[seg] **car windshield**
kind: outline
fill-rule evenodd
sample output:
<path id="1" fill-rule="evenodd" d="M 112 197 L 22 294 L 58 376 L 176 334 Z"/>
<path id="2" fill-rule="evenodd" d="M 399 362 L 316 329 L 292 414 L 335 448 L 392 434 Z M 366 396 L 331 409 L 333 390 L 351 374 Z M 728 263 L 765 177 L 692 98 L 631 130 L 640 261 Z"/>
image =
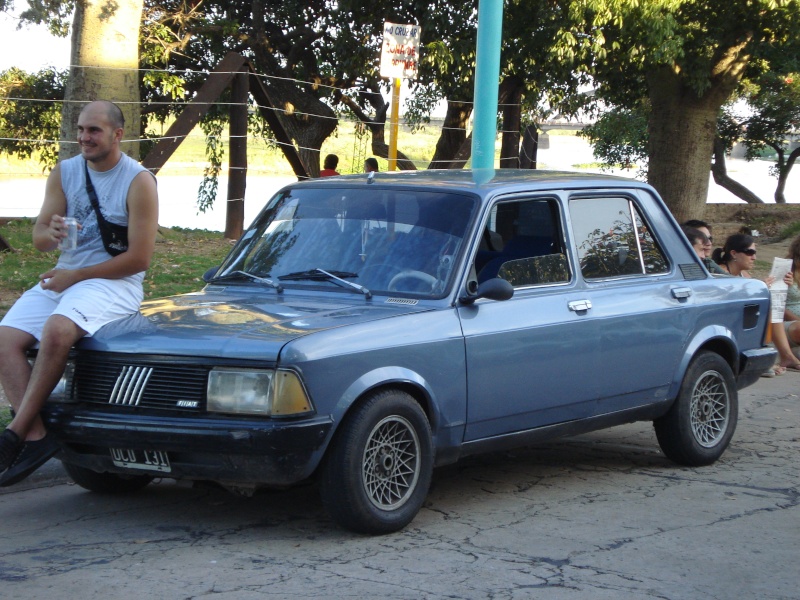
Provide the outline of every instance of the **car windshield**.
<path id="1" fill-rule="evenodd" d="M 230 273 L 241 272 L 272 280 L 286 287 L 325 285 L 330 288 L 359 293 L 402 295 L 432 298 L 441 297 L 446 293 L 477 203 L 476 197 L 449 193 L 387 189 L 371 185 L 355 189 L 302 187 L 285 190 L 274 197 L 242 237 L 218 271 L 217 278 L 224 278 Z M 357 286 L 342 285 L 343 279 Z"/>

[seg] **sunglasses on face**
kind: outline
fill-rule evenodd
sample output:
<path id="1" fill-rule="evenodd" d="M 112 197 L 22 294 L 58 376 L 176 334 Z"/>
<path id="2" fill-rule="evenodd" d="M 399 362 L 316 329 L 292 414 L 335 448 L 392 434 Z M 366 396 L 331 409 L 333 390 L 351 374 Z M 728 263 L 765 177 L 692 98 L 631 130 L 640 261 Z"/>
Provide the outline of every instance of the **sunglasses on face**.
<path id="1" fill-rule="evenodd" d="M 756 255 L 758 250 L 750 248 L 748 249 L 742 250 L 741 253 L 745 254 L 752 257 Z"/>

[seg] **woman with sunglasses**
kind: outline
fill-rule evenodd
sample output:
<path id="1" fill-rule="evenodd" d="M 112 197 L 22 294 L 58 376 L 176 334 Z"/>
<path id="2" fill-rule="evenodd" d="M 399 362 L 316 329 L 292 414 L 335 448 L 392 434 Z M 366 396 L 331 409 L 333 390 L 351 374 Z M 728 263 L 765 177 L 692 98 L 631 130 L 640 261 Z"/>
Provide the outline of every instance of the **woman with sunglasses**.
<path id="1" fill-rule="evenodd" d="M 723 270 L 734 276 L 751 277 L 749 271 L 753 268 L 757 252 L 753 238 L 749 235 L 745 234 L 735 234 L 728 237 L 723 248 L 718 248 L 713 251 L 712 258 Z"/>
<path id="2" fill-rule="evenodd" d="M 723 248 L 714 249 L 713 258 L 729 275 L 751 278 L 749 271 L 754 267 L 757 252 L 753 238 L 746 234 L 735 234 L 728 237 Z M 779 362 L 762 375 L 769 377 L 785 373 L 787 369 L 794 371 L 800 371 L 800 361 L 792 351 L 782 319 L 781 322 L 771 324 L 772 341 L 779 355 Z M 772 276 L 765 278 L 765 282 L 769 288 L 775 280 Z M 791 284 L 791 272 L 786 279 L 787 284 Z"/>

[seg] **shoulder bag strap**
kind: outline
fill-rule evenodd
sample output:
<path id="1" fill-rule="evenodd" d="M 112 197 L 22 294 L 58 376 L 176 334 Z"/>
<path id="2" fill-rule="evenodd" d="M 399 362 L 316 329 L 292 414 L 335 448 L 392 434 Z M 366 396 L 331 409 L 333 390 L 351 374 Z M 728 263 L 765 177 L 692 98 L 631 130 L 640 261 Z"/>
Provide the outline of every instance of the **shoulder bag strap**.
<path id="1" fill-rule="evenodd" d="M 84 160 L 85 178 L 85 184 L 87 195 L 88 195 L 92 206 L 96 214 L 99 225 L 105 224 L 106 221 L 100 210 L 99 201 L 88 171 L 88 161 Z"/>

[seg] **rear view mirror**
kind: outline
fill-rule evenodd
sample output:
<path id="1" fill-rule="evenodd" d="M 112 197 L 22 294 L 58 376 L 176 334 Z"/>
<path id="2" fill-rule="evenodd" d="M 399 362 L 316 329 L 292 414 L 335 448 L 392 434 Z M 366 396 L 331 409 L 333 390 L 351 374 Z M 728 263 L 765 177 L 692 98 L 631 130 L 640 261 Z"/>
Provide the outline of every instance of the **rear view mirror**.
<path id="1" fill-rule="evenodd" d="M 211 281 L 215 276 L 220 266 L 215 266 L 210 268 L 204 273 L 202 277 L 203 281 L 207 283 Z"/>
<path id="2" fill-rule="evenodd" d="M 463 304 L 471 304 L 476 300 L 480 298 L 486 298 L 491 300 L 502 301 L 510 299 L 513 296 L 514 290 L 513 286 L 507 281 L 501 278 L 493 278 L 475 286 L 473 290 L 468 288 L 475 285 L 474 281 L 469 281 L 467 293 L 461 296 L 458 300 Z"/>

